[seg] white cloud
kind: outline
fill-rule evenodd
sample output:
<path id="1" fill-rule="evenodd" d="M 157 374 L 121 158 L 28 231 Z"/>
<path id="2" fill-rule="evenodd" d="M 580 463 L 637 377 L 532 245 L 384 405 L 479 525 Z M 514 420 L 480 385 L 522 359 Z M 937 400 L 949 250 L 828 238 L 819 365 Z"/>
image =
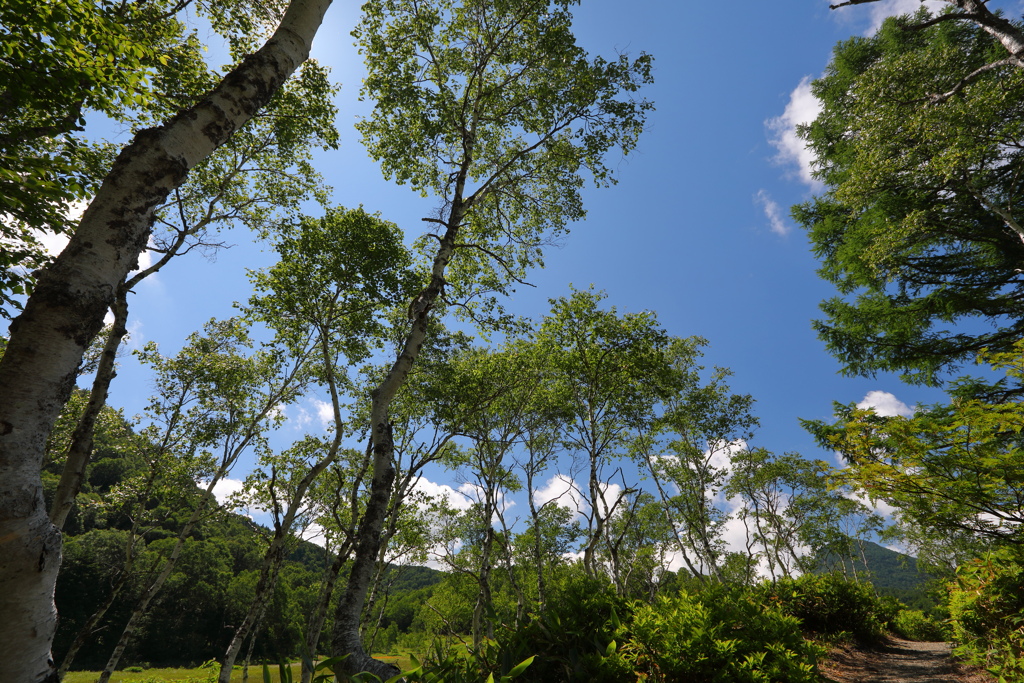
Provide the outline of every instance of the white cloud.
<path id="1" fill-rule="evenodd" d="M 313 397 L 307 401 L 306 405 L 296 406 L 287 411 L 282 410 L 289 419 L 289 424 L 300 430 L 307 428 L 313 423 L 314 414 L 317 419 L 321 429 L 327 429 L 334 417 L 332 403 Z"/>
<path id="2" fill-rule="evenodd" d="M 303 539 L 321 547 L 326 547 L 326 533 L 323 527 L 315 523 L 311 523 L 300 530 L 298 536 Z"/>
<path id="3" fill-rule="evenodd" d="M 317 416 L 321 424 L 321 426 L 326 428 L 334 418 L 333 404 L 329 402 L 324 401 L 314 398 L 312 402 L 316 410 Z"/>
<path id="4" fill-rule="evenodd" d="M 417 492 L 435 498 L 440 498 L 447 499 L 449 506 L 458 510 L 467 510 L 472 504 L 472 500 L 460 492 L 445 484 L 438 484 L 424 478 L 420 478 L 416 483 L 414 489 Z"/>
<path id="5" fill-rule="evenodd" d="M 557 474 L 552 477 L 540 488 L 533 492 L 533 498 L 536 505 L 541 506 L 551 501 L 555 501 L 558 505 L 575 513 L 579 517 L 580 511 L 583 506 L 579 491 L 571 477 L 563 474 Z"/>
<path id="6" fill-rule="evenodd" d="M 870 36 L 877 32 L 886 18 L 898 15 L 913 14 L 923 5 L 928 8 L 931 12 L 936 13 L 948 4 L 942 0 L 889 0 L 883 0 L 869 4 L 869 17 L 870 25 L 864 32 L 864 36 Z M 862 14 L 856 13 L 860 8 L 851 7 L 842 9 L 851 17 L 862 18 Z"/>
<path id="7" fill-rule="evenodd" d="M 891 519 L 898 509 L 879 499 L 872 499 L 864 492 L 860 491 L 848 497 L 859 502 L 878 514 L 889 519 Z"/>
<path id="8" fill-rule="evenodd" d="M 153 261 L 152 256 L 152 252 L 147 248 L 142 251 L 139 255 L 137 268 L 131 272 L 135 273 L 150 267 Z M 149 275 L 147 279 L 152 279 L 156 277 L 156 274 Z M 152 246 L 152 241 L 150 241 L 148 246 Z"/>
<path id="9" fill-rule="evenodd" d="M 128 344 L 131 349 L 139 349 L 142 347 L 145 337 L 143 330 L 144 326 L 141 320 L 136 318 L 128 322 L 127 326 L 128 336 Z"/>
<path id="10" fill-rule="evenodd" d="M 218 503 L 223 504 L 228 501 L 231 496 L 242 491 L 245 483 L 241 480 L 227 478 L 223 478 L 216 483 L 213 489 L 213 493 Z"/>
<path id="11" fill-rule="evenodd" d="M 765 123 L 770 132 L 769 141 L 778 151 L 775 161 L 784 165 L 796 165 L 799 179 L 817 192 L 823 187 L 821 183 L 812 177 L 812 165 L 816 157 L 806 146 L 805 142 L 797 136 L 796 127 L 800 125 L 812 122 L 821 111 L 821 102 L 811 93 L 811 76 L 805 76 L 791 93 L 790 100 L 781 116 L 770 119 Z"/>
<path id="12" fill-rule="evenodd" d="M 784 219 L 781 207 L 773 200 L 765 190 L 760 189 L 754 197 L 755 204 L 761 207 L 765 215 L 769 222 L 770 231 L 780 236 L 786 236 L 790 231 L 790 227 Z"/>
<path id="13" fill-rule="evenodd" d="M 608 482 L 601 482 L 599 486 L 603 507 L 602 514 L 607 510 L 611 510 L 618 500 L 623 490 L 620 485 Z M 615 513 L 618 513 L 622 508 L 615 509 Z"/>
<path id="14" fill-rule="evenodd" d="M 731 470 L 731 460 L 734 454 L 747 450 L 748 446 L 746 440 L 739 439 L 734 441 L 728 442 L 720 441 L 709 445 L 708 450 L 704 452 L 706 456 L 710 456 L 708 461 L 709 465 L 717 469 Z"/>
<path id="15" fill-rule="evenodd" d="M 898 416 L 911 417 L 914 413 L 914 409 L 898 399 L 896 396 L 891 393 L 879 390 L 874 390 L 868 392 L 862 401 L 857 404 L 857 408 L 864 410 L 872 410 L 878 415 L 883 417 Z"/>

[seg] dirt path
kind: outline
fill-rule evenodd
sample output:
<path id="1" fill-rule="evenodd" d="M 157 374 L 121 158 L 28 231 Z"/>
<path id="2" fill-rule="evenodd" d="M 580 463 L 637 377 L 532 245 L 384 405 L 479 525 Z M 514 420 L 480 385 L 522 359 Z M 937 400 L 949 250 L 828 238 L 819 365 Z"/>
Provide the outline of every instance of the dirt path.
<path id="1" fill-rule="evenodd" d="M 827 680 L 836 683 L 988 683 L 995 680 L 985 672 L 954 662 L 950 657 L 949 643 L 929 643 L 890 638 L 880 646 L 869 651 L 850 647 L 837 648 L 830 652 L 828 662 L 820 667 Z"/>

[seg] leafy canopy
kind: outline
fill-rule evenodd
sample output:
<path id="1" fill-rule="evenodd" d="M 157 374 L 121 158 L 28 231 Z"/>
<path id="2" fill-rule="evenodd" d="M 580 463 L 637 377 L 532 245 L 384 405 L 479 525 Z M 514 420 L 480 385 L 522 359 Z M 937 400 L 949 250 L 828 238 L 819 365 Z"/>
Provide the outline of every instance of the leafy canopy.
<path id="1" fill-rule="evenodd" d="M 445 273 L 446 297 L 490 312 L 496 305 L 493 294 L 507 294 L 531 266 L 543 264 L 541 247 L 563 235 L 567 224 L 585 216 L 580 193 L 586 173 L 600 185 L 613 182 L 606 155 L 616 148 L 627 154 L 635 145 L 651 103 L 634 97 L 640 86 L 651 81 L 651 57 L 590 58 L 576 43 L 571 31 L 570 1 L 436 0 L 372 0 L 364 5 L 364 18 L 353 33 L 369 68 L 361 96 L 376 103 L 371 116 L 357 124 L 370 155 L 380 163 L 385 176 L 441 201 L 436 217 L 423 220 L 457 229 L 459 239 Z M 432 248 L 429 238 L 420 244 Z"/>
<path id="2" fill-rule="evenodd" d="M 849 374 L 871 375 L 878 371 L 903 371 L 908 381 L 931 384 L 984 347 L 1005 350 L 1024 335 L 1024 231 L 1022 227 L 1024 146 L 1024 70 L 1009 64 L 974 73 L 1005 56 L 1005 49 L 982 29 L 961 22 L 943 21 L 925 28 L 910 28 L 931 18 L 924 9 L 915 16 L 889 19 L 875 36 L 840 42 L 824 77 L 814 82 L 813 93 L 822 101 L 822 113 L 800 133 L 818 158 L 816 176 L 828 186 L 824 194 L 794 208 L 794 216 L 809 232 L 814 251 L 821 260 L 820 276 L 836 285 L 841 296 L 822 302 L 825 319 L 814 322 L 818 333 Z"/>
<path id="3" fill-rule="evenodd" d="M 1024 428 L 1024 406 L 1016 401 L 993 403 L 971 396 L 974 382 L 968 378 L 959 383 L 949 404 L 919 408 L 913 417 L 882 417 L 869 410 L 837 405 L 838 420 L 832 424 L 805 422 L 822 446 L 838 450 L 850 465 L 841 476 L 871 496 L 897 507 L 897 517 L 906 526 L 923 530 L 923 536 L 937 540 L 931 545 L 942 545 L 942 538 L 956 537 L 977 547 L 996 544 L 1024 545 L 1024 451 L 1021 447 Z M 1024 342 L 1017 342 L 1012 351 L 983 353 L 980 360 L 1007 374 L 1007 383 L 1015 384 L 1018 391 L 1024 379 Z"/>

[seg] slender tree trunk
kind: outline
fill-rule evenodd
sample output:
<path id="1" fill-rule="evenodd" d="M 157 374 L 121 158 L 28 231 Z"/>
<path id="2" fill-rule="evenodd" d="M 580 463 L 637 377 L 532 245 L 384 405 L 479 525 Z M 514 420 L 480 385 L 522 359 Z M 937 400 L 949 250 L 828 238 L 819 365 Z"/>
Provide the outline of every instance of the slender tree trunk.
<path id="1" fill-rule="evenodd" d="M 530 513 L 534 528 L 533 551 L 535 563 L 538 597 L 538 610 L 543 613 L 546 602 L 546 587 L 544 578 L 543 555 L 541 533 L 540 511 L 536 506 L 534 498 L 533 480 L 535 475 L 533 468 L 527 468 L 527 491 Z"/>
<path id="2" fill-rule="evenodd" d="M 316 463 L 295 487 L 289 500 L 284 516 L 278 521 L 275 501 L 275 532 L 274 537 L 265 555 L 256 589 L 255 599 L 242 623 L 236 631 L 223 659 L 218 683 L 230 683 L 231 672 L 244 640 L 262 612 L 276 585 L 280 567 L 283 562 L 285 549 L 290 533 L 307 491 L 318 476 L 336 460 L 342 439 L 342 431 L 338 429 L 328 455 Z"/>
<path id="3" fill-rule="evenodd" d="M 486 635 L 484 631 L 484 611 L 494 608 L 490 582 L 491 570 L 491 560 L 494 532 L 490 523 L 491 505 L 487 504 L 485 511 L 486 517 L 484 535 L 481 551 L 480 566 L 477 576 L 478 580 L 478 594 L 473 613 L 473 638 L 474 648 L 479 648 L 484 635 L 493 636 L 493 626 L 489 624 Z"/>
<path id="4" fill-rule="evenodd" d="M 334 589 L 336 581 L 342 567 L 347 560 L 349 546 L 345 545 L 337 554 L 325 573 L 316 605 L 310 615 L 306 633 L 306 648 L 311 662 L 315 664 L 320 636 L 326 617 L 327 611 Z M 303 658 L 302 664 L 301 683 L 310 683 L 313 672 L 312 668 L 308 666 L 307 660 Z"/>
<path id="5" fill-rule="evenodd" d="M 141 131 L 120 154 L 64 251 L 41 275 L 23 311 L 11 325 L 9 342 L 0 364 L 0 537 L 3 541 L 0 564 L 0 669 L 7 680 L 29 683 L 53 682 L 59 679 L 50 652 L 57 620 L 53 594 L 61 557 L 61 535 L 48 516 L 42 493 L 41 469 L 47 438 L 74 385 L 76 372 L 86 348 L 98 332 L 118 285 L 135 265 L 149 238 L 154 210 L 193 168 L 263 107 L 297 67 L 309 56 L 310 44 L 332 0 L 292 0 L 277 31 L 260 50 L 247 58 L 196 105 L 160 127 Z"/>
<path id="6" fill-rule="evenodd" d="M 62 529 L 80 491 L 88 463 L 93 449 L 95 424 L 105 405 L 111 381 L 116 375 L 115 367 L 117 350 L 127 333 L 126 323 L 128 314 L 127 291 L 122 284 L 111 306 L 114 315 L 114 319 L 98 364 L 89 399 L 72 435 L 67 457 L 50 510 L 50 519 L 58 529 Z"/>
<path id="7" fill-rule="evenodd" d="M 256 619 L 256 621 L 249 637 L 249 643 L 243 663 L 242 677 L 243 683 L 247 683 L 249 669 L 256 640 L 263 624 L 263 619 L 266 613 L 266 604 L 264 604 Z"/>
<path id="8" fill-rule="evenodd" d="M 405 382 L 427 337 L 427 327 L 430 311 L 441 294 L 445 282 L 444 275 L 455 249 L 455 240 L 467 208 L 462 197 L 469 161 L 467 157 L 458 180 L 445 235 L 439 238 L 439 246 L 433 262 L 430 283 L 410 304 L 409 311 L 411 326 L 399 355 L 384 380 L 371 392 L 370 431 L 372 466 L 369 498 L 357 532 L 354 557 L 348 584 L 336 611 L 332 640 L 332 655 L 349 655 L 343 664 L 349 673 L 369 672 L 385 679 L 401 673 L 396 666 L 373 659 L 364 651 L 360 635 L 360 621 L 381 545 L 381 535 L 389 509 L 389 501 L 396 473 L 393 463 L 394 444 L 389 412 L 391 401 Z"/>
<path id="9" fill-rule="evenodd" d="M 130 579 L 131 574 L 129 569 L 124 569 L 122 573 L 105 602 L 92 614 L 77 634 L 75 638 L 62 660 L 58 672 L 59 677 L 63 679 L 74 660 L 78 652 L 95 630 L 98 625 Z"/>
<path id="10" fill-rule="evenodd" d="M 245 639 L 249 634 L 262 614 L 276 586 L 280 568 L 284 559 L 285 544 L 279 535 L 276 535 L 264 558 L 261 568 L 261 572 L 255 590 L 255 597 L 242 623 L 236 630 L 226 652 L 220 668 L 219 683 L 230 683 L 231 674 L 238 654 Z"/>
<path id="11" fill-rule="evenodd" d="M 213 488 L 224 474 L 220 473 L 209 484 L 197 507 L 179 533 L 174 547 L 164 563 L 160 572 L 144 592 L 123 630 L 121 636 L 99 678 L 97 683 L 108 683 L 111 676 L 116 669 L 122 655 L 138 627 L 142 618 L 146 613 L 153 599 L 160 591 L 172 572 L 188 537 L 200 520 L 206 508 L 207 503 L 213 496 Z"/>
<path id="12" fill-rule="evenodd" d="M 59 677 L 63 678 L 73 662 L 80 648 L 92 634 L 118 596 L 131 579 L 137 557 L 137 548 L 140 537 L 140 515 L 135 513 L 126 544 L 124 563 L 120 570 L 120 575 L 107 599 L 79 631 L 70 647 L 62 660 L 58 673 Z M 151 467 L 144 486 L 137 500 L 139 505 L 144 505 L 149 498 L 158 475 L 157 467 Z"/>

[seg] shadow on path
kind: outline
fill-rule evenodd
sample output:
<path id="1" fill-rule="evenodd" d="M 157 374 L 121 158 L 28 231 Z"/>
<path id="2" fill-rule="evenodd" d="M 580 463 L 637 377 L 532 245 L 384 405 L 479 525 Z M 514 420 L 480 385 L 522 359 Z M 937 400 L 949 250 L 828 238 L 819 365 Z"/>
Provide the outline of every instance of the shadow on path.
<path id="1" fill-rule="evenodd" d="M 835 648 L 829 655 L 829 660 L 820 667 L 827 680 L 836 683 L 985 683 L 995 680 L 984 672 L 968 668 L 953 661 L 950 656 L 950 647 L 948 643 L 934 642 L 930 643 L 909 641 L 890 637 L 882 644 L 870 650 L 864 650 L 848 647 Z"/>

